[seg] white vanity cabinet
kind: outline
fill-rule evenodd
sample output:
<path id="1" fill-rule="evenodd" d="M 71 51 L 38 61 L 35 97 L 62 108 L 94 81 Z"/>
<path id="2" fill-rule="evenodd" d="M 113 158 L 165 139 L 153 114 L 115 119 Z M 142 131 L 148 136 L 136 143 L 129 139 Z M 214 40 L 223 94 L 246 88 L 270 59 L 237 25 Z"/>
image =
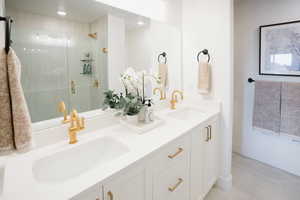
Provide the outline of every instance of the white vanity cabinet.
<path id="1" fill-rule="evenodd" d="M 126 168 L 104 181 L 100 184 L 95 186 L 73 198 L 72 200 L 203 200 L 206 195 L 216 182 L 219 176 L 219 147 L 218 116 L 215 116 L 187 133 L 162 147 L 144 159 Z"/>
<path id="2" fill-rule="evenodd" d="M 126 170 L 126 172 L 122 172 L 115 176 L 111 179 L 103 183 L 103 196 L 104 196 L 103 200 L 150 200 L 150 196 L 148 195 L 150 187 L 150 184 L 148 184 L 147 173 L 146 168 L 142 166 L 138 167 L 134 167 L 134 168 L 130 170 Z"/>
<path id="3" fill-rule="evenodd" d="M 220 160 L 219 152 L 218 119 L 217 117 L 196 128 L 192 131 L 191 142 L 192 140 L 191 151 L 191 200 L 199 200 L 204 198 L 213 186 L 217 180 L 219 176 L 219 158 Z"/>
<path id="4" fill-rule="evenodd" d="M 182 200 L 189 199 L 189 166 L 190 148 L 190 144 L 189 135 L 184 137 L 180 138 L 168 145 L 160 151 L 158 155 L 154 158 L 152 162 L 153 178 L 153 200 Z"/>
<path id="5" fill-rule="evenodd" d="M 102 186 L 100 184 L 96 184 L 96 185 L 84 191 L 72 198 L 70 199 L 73 200 L 102 200 Z"/>

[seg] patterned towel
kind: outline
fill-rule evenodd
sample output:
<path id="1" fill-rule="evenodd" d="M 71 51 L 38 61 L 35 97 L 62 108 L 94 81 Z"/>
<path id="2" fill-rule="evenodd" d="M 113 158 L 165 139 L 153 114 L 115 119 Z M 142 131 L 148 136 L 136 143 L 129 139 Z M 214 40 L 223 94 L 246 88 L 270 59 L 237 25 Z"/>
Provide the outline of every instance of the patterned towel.
<path id="1" fill-rule="evenodd" d="M 31 133 L 31 121 L 26 102 L 21 84 L 20 76 L 21 72 L 21 65 L 19 60 L 14 51 L 11 48 L 7 56 L 4 48 L 0 53 L 0 120 L 0 154 L 3 154 L 14 151 L 12 150 L 24 151 L 28 150 L 31 146 L 31 142 L 32 138 Z"/>
<path id="2" fill-rule="evenodd" d="M 284 82 L 282 85 L 282 96 L 281 117 L 281 132 L 287 134 L 295 136 L 300 136 L 300 83 L 290 83 Z"/>
<path id="3" fill-rule="evenodd" d="M 256 81 L 255 84 L 255 100 L 254 104 L 253 123 L 253 127 L 259 128 L 275 132 L 275 133 L 279 133 L 280 131 L 281 115 L 281 90 L 282 84 L 281 82 L 263 81 Z"/>

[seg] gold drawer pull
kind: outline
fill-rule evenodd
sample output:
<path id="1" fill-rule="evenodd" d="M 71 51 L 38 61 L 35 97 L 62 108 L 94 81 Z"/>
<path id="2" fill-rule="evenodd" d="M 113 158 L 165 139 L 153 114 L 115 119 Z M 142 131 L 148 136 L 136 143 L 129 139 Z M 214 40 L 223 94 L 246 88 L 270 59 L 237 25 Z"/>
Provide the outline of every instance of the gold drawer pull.
<path id="1" fill-rule="evenodd" d="M 183 152 L 183 148 L 178 148 L 178 150 L 175 154 L 167 156 L 170 158 L 171 159 L 172 159 L 179 155 L 179 154 Z"/>
<path id="2" fill-rule="evenodd" d="M 204 141 L 209 142 L 210 138 L 210 130 L 209 126 L 207 127 L 205 127 L 207 135 L 206 140 Z"/>
<path id="3" fill-rule="evenodd" d="M 210 137 L 209 137 L 211 141 L 212 139 L 212 126 L 210 125 L 208 126 L 209 130 L 209 133 Z"/>
<path id="4" fill-rule="evenodd" d="M 183 182 L 183 180 L 184 179 L 180 178 L 178 179 L 178 183 L 172 187 L 170 187 L 167 189 L 171 192 L 174 192 Z"/>
<path id="5" fill-rule="evenodd" d="M 107 194 L 108 194 L 110 200 L 113 200 L 114 198 L 113 194 L 110 190 Z"/>

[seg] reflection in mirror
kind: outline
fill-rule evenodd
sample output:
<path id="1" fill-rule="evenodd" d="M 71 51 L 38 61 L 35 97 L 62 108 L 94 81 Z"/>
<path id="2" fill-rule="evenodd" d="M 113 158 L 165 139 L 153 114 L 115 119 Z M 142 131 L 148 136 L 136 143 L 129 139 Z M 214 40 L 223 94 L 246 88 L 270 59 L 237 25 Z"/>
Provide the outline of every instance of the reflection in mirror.
<path id="1" fill-rule="evenodd" d="M 156 74 L 158 69 L 157 56 L 163 52 L 167 52 L 169 65 L 172 65 L 170 85 L 179 88 L 181 84 L 180 82 L 181 62 L 180 31 L 175 27 L 102 4 L 93 0 L 84 1 L 80 0 L 67 0 L 63 1 L 57 0 L 10 0 L 6 2 L 7 15 L 13 17 L 15 22 L 12 32 L 13 46 L 22 64 L 22 84 L 33 123 L 63 116 L 58 108 L 59 102 L 64 101 L 68 112 L 73 108 L 81 112 L 99 109 L 103 106 L 104 91 L 111 89 L 118 91 L 123 90 L 120 80 L 120 75 L 129 67 L 139 71 Z"/>

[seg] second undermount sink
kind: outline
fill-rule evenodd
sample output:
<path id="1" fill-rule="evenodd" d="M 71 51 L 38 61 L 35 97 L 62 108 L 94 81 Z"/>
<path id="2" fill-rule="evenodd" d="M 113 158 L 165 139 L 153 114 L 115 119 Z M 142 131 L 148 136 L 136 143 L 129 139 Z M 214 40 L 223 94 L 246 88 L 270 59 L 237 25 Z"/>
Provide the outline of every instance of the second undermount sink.
<path id="1" fill-rule="evenodd" d="M 66 181 L 70 179 L 75 178 L 80 175 L 102 164 L 104 164 L 117 158 L 129 152 L 129 148 L 125 145 L 120 142 L 109 137 L 104 137 L 95 140 L 75 147 L 64 151 L 58 152 L 50 156 L 41 159 L 36 161 L 33 165 L 33 174 L 36 180 L 40 182 L 53 183 Z"/>
<path id="2" fill-rule="evenodd" d="M 202 110 L 197 108 L 189 107 L 183 107 L 176 110 L 167 114 L 169 117 L 181 120 L 185 120 L 198 119 L 202 117 L 205 113 L 206 112 Z"/>

